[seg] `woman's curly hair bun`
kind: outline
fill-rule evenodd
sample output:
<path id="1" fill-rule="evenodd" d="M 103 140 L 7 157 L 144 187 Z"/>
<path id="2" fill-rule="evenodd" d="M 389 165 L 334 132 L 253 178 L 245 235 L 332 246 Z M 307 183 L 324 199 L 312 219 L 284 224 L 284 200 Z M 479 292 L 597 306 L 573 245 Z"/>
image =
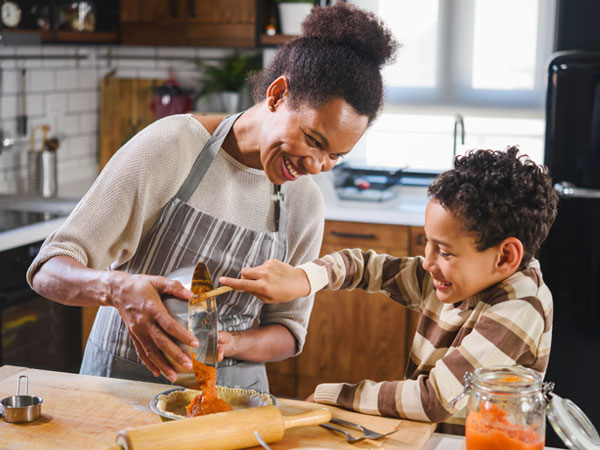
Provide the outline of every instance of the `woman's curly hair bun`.
<path id="1" fill-rule="evenodd" d="M 375 14 L 360 9 L 350 4 L 339 3 L 331 7 L 315 8 L 302 24 L 303 37 L 313 37 L 329 41 L 334 44 L 348 45 L 365 58 L 376 64 L 380 67 L 390 62 L 395 55 L 398 45 L 394 39 L 392 33 Z"/>

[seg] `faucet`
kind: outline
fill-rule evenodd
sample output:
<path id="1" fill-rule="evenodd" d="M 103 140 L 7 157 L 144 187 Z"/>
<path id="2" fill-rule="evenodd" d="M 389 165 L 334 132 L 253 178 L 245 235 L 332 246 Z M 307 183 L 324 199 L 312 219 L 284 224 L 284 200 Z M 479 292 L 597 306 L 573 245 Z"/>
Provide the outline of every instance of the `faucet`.
<path id="1" fill-rule="evenodd" d="M 465 136 L 464 119 L 462 115 L 457 113 L 455 116 L 454 122 L 453 141 L 453 160 L 456 156 L 457 146 L 457 138 L 458 134 L 457 134 L 459 126 L 461 131 L 461 145 L 465 145 Z"/>

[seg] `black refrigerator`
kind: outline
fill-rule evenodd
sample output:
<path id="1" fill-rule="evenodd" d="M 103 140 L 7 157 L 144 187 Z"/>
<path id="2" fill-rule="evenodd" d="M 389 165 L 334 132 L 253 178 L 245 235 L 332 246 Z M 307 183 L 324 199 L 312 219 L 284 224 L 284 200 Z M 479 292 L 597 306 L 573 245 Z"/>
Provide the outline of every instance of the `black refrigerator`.
<path id="1" fill-rule="evenodd" d="M 539 255 L 544 279 L 552 292 L 554 301 L 553 339 L 546 380 L 555 382 L 554 392 L 573 401 L 584 411 L 596 428 L 600 430 L 600 52 L 569 51 L 553 54 L 548 67 L 548 89 L 546 106 L 545 163 L 549 168 L 560 199 L 558 216 Z M 548 427 L 546 445 L 565 448 L 552 429 Z"/>

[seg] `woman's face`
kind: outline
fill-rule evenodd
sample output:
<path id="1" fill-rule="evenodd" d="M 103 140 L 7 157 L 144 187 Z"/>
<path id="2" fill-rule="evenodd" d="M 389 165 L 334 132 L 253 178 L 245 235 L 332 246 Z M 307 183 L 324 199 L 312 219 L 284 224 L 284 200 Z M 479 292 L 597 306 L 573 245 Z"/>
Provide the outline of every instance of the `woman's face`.
<path id="1" fill-rule="evenodd" d="M 285 97 L 270 111 L 268 119 L 263 122 L 260 139 L 260 161 L 266 175 L 272 183 L 279 184 L 296 180 L 301 176 L 309 174 L 313 175 L 332 169 L 336 162 L 353 148 L 364 133 L 368 125 L 368 118 L 355 112 L 350 105 L 341 99 L 333 99 L 318 109 L 302 106 L 291 110 Z"/>

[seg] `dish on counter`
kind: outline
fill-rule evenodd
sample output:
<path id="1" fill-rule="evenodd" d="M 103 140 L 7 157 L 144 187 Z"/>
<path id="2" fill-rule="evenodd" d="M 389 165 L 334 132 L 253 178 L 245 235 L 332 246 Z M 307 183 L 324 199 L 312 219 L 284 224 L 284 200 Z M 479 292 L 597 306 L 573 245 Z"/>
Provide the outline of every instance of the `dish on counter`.
<path id="1" fill-rule="evenodd" d="M 163 421 L 170 420 L 177 420 L 186 418 L 186 408 L 195 396 L 199 394 L 201 391 L 180 387 L 171 389 L 158 394 L 151 400 L 150 405 L 151 410 L 160 416 Z M 232 388 L 221 386 L 216 386 L 218 397 L 228 402 L 234 410 L 239 409 L 272 405 L 276 405 L 276 399 L 271 394 L 254 390 L 239 388 Z"/>

